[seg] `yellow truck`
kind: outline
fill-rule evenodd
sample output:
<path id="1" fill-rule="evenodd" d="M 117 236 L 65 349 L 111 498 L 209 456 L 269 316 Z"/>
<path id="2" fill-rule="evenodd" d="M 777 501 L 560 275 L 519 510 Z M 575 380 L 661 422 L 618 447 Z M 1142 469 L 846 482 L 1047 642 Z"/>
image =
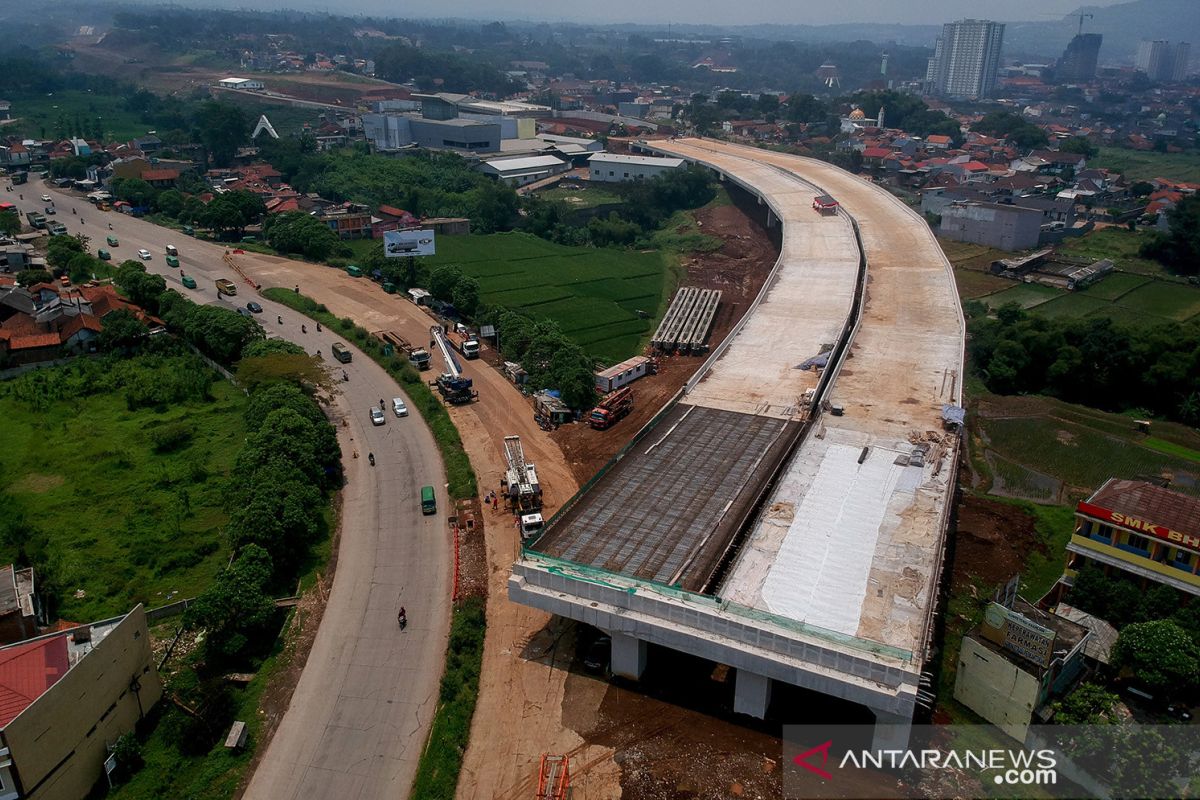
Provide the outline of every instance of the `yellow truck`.
<path id="1" fill-rule="evenodd" d="M 237 290 L 236 286 L 232 281 L 225 279 L 217 279 L 215 283 L 218 295 L 223 295 L 233 296 L 237 294 Z"/>

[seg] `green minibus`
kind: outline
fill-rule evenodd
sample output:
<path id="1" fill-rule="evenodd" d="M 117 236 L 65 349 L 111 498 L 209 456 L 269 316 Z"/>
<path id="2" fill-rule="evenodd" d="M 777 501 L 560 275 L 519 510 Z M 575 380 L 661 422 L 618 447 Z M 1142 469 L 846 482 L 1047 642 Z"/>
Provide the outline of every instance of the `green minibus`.
<path id="1" fill-rule="evenodd" d="M 424 486 L 421 490 L 421 503 L 422 513 L 426 515 L 433 514 L 437 512 L 436 500 L 433 486 Z"/>

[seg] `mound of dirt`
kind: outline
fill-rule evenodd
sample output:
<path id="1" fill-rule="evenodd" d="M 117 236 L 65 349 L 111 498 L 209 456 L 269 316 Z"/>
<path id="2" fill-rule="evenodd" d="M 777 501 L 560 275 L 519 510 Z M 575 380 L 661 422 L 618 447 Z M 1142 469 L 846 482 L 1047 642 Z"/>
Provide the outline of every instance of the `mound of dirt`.
<path id="1" fill-rule="evenodd" d="M 1045 553 L 1046 549 L 1035 530 L 1035 518 L 1018 507 L 965 494 L 958 507 L 953 543 L 952 584 L 954 591 L 966 590 L 972 583 L 990 587 L 1002 584 L 1020 571 L 1029 554 L 1034 551 Z"/>

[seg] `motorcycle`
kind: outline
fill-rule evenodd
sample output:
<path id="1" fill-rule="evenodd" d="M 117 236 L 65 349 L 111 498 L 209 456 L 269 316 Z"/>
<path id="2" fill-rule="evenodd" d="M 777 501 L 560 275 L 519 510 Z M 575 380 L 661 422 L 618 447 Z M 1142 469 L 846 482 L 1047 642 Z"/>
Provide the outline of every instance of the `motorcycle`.
<path id="1" fill-rule="evenodd" d="M 316 323 L 316 331 L 321 333 L 322 329 L 320 322 Z"/>
<path id="2" fill-rule="evenodd" d="M 344 369 L 342 372 L 342 378 L 344 382 L 348 382 L 348 375 L 347 373 Z"/>
<path id="3" fill-rule="evenodd" d="M 302 327 L 302 333 L 306 335 L 307 331 L 306 325 L 302 324 L 301 329 Z"/>
<path id="4" fill-rule="evenodd" d="M 398 623 L 401 630 L 405 629 L 407 624 L 407 619 L 405 611 L 402 607 L 398 614 Z"/>
<path id="5" fill-rule="evenodd" d="M 373 454 L 374 453 L 369 453 L 368 458 L 370 465 L 373 466 L 375 465 L 375 458 Z"/>

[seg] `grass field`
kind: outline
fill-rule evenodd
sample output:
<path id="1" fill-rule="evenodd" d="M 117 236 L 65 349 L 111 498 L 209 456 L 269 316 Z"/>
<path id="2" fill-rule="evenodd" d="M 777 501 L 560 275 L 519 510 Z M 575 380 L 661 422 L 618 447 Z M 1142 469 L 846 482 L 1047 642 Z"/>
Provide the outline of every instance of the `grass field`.
<path id="1" fill-rule="evenodd" d="M 480 281 L 484 304 L 501 306 L 558 322 L 564 333 L 583 346 L 593 357 L 612 364 L 634 355 L 663 312 L 668 294 L 673 285 L 670 255 L 659 251 L 637 252 L 612 248 L 566 247 L 526 234 L 513 232 L 500 234 L 438 237 L 437 254 L 424 260 L 429 269 L 452 263 Z M 359 252 L 379 243 L 363 240 L 351 244 Z"/>
<path id="2" fill-rule="evenodd" d="M 978 298 L 993 293 L 1001 291 L 1012 286 L 1012 281 L 997 277 L 985 272 L 968 269 L 961 269 L 955 268 L 954 274 L 960 297 L 965 300 Z"/>
<path id="3" fill-rule="evenodd" d="M 1117 170 L 1131 180 L 1151 180 L 1160 176 L 1171 180 L 1189 182 L 1200 182 L 1200 155 L 1194 152 L 1182 153 L 1159 153 L 1151 151 L 1138 151 L 1119 148 L 1101 148 L 1099 157 L 1088 162 L 1089 167 Z"/>
<path id="4" fill-rule="evenodd" d="M 1009 288 L 979 298 L 990 307 L 994 309 L 1011 302 L 1015 302 L 1023 308 L 1028 309 L 1062 295 L 1060 290 L 1038 284 L 1014 284 L 1008 282 Z"/>
<path id="5" fill-rule="evenodd" d="M 1182 281 L 1168 273 L 1159 262 L 1142 258 L 1138 255 L 1139 249 L 1151 233 L 1143 230 L 1133 231 L 1118 227 L 1105 227 L 1090 232 L 1080 237 L 1068 239 L 1058 248 L 1063 254 L 1091 261 L 1110 259 L 1119 271 Z"/>
<path id="6" fill-rule="evenodd" d="M 1041 500 L 1036 481 L 1017 475 L 1010 464 L 1061 480 L 1071 496 L 1089 492 L 1111 477 L 1165 476 L 1179 478 L 1172 482 L 1184 492 L 1200 478 L 1200 433 L 1185 426 L 1162 422 L 1154 422 L 1155 436 L 1149 438 L 1138 432 L 1132 418 L 1042 397 L 1002 397 L 985 393 L 977 395 L 973 423 L 987 451 L 1001 457 L 987 460 L 994 473 L 989 479 L 998 479 L 1011 488 L 1029 488 L 1029 499 Z M 971 462 L 978 469 L 978 459 Z"/>
<path id="7" fill-rule="evenodd" d="M 67 90 L 51 94 L 10 98 L 12 103 L 11 115 L 21 120 L 1 129 L 7 134 L 20 133 L 27 136 L 46 138 L 56 138 L 58 122 L 64 116 L 70 128 L 78 117 L 87 132 L 87 138 L 92 139 L 93 121 L 99 118 L 105 136 L 121 140 L 127 140 L 145 134 L 150 127 L 135 114 L 125 111 L 120 97 L 97 95 L 84 91 Z"/>
<path id="8" fill-rule="evenodd" d="M 567 189 L 558 187 L 536 192 L 535 196 L 543 200 L 565 202 L 569 207 L 582 209 L 611 204 L 618 204 L 622 202 L 622 198 L 615 193 L 598 186 L 590 186 L 582 189 Z"/>
<path id="9" fill-rule="evenodd" d="M 127 612 L 136 601 L 158 607 L 173 597 L 195 597 L 225 562 L 228 554 L 220 529 L 226 520 L 227 474 L 243 441 L 245 396 L 226 381 L 213 385 L 211 402 L 181 404 L 160 412 L 148 408 L 130 412 L 120 394 L 89 396 L 36 411 L 8 396 L 0 396 L 0 414 L 5 420 L 4 447 L 0 449 L 0 480 L 37 529 L 48 534 L 50 556 L 62 594 L 60 616 L 73 621 L 89 621 Z M 156 453 L 149 439 L 156 428 L 182 422 L 192 430 L 191 441 L 173 453 Z"/>
<path id="10" fill-rule="evenodd" d="M 1149 282 L 1151 279 L 1143 275 L 1128 273 L 1114 273 L 1104 278 L 1097 283 L 1075 294 L 1104 302 L 1117 300 L 1122 296 Z"/>

